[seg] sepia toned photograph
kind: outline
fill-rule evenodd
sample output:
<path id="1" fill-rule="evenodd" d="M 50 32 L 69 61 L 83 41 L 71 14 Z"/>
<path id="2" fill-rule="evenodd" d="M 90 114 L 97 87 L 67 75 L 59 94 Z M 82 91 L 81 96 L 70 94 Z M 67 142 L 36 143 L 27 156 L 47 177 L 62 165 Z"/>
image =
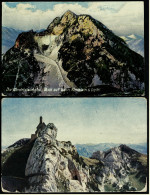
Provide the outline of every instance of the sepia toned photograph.
<path id="1" fill-rule="evenodd" d="M 71 2 L 67 1 L 55 2 L 56 1 L 44 2 L 7 2 L 2 2 L 2 88 L 2 96 L 84 96 L 145 96 L 145 75 L 146 69 L 144 52 L 144 1 L 83 1 L 85 2 L 75 1 Z"/>
<path id="2" fill-rule="evenodd" d="M 107 192 L 112 193 L 143 192 L 147 192 L 148 181 L 147 160 L 147 102 L 145 98 L 57 98 L 4 98 L 2 102 L 2 111 L 1 142 L 2 146 L 1 161 L 2 191 L 12 193 L 66 193 L 77 192 L 86 193 Z"/>

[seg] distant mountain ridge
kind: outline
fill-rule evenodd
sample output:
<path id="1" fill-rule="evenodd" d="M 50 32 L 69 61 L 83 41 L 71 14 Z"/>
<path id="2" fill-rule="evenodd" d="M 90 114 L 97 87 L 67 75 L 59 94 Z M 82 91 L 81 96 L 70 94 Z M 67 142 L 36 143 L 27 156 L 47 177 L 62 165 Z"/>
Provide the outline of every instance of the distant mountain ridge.
<path id="1" fill-rule="evenodd" d="M 14 46 L 15 42 L 16 39 L 21 32 L 24 32 L 20 30 L 16 30 L 12 28 L 4 27 L 2 25 L 2 53 L 4 53 L 10 49 L 10 48 Z"/>
<path id="2" fill-rule="evenodd" d="M 100 150 L 101 151 L 105 151 L 111 149 L 109 148 L 117 147 L 122 144 L 108 143 L 101 143 L 99 144 L 75 144 L 76 147 L 79 154 L 79 155 L 87 157 L 91 157 L 94 151 L 95 152 Z M 147 154 L 147 144 L 145 143 L 141 144 L 126 144 L 133 149 L 134 149 L 139 152 L 145 154 Z"/>
<path id="3" fill-rule="evenodd" d="M 143 39 L 143 36 L 134 34 L 130 34 L 130 35 L 123 36 L 119 36 L 126 41 L 133 40 L 134 39 L 135 40 L 139 39 Z"/>
<path id="4" fill-rule="evenodd" d="M 144 56 L 144 37 L 137 35 L 131 34 L 133 35 L 123 36 L 119 36 L 124 40 L 125 40 L 129 47 L 129 48 L 143 56 Z"/>
<path id="5" fill-rule="evenodd" d="M 23 30 L 19 30 L 8 27 L 6 27 L 2 26 L 2 54 L 6 53 L 10 48 L 14 46 L 16 40 L 19 34 L 23 32 Z M 42 30 L 37 30 L 37 32 L 40 32 L 44 30 L 45 29 L 40 29 Z"/>

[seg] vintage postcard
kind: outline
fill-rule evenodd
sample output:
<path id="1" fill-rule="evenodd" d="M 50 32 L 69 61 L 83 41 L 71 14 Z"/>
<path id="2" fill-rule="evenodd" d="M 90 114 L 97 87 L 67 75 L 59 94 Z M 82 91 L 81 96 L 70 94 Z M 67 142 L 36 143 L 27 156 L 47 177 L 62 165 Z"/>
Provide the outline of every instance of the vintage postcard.
<path id="1" fill-rule="evenodd" d="M 2 189 L 4 192 L 29 193 L 69 193 L 74 192 L 79 193 L 108 193 L 126 193 L 147 192 L 148 171 L 147 170 L 147 102 L 145 98 L 88 98 L 56 98 L 4 98 L 2 104 L 2 159 L 2 167 L 1 171 L 2 179 Z"/>
<path id="2" fill-rule="evenodd" d="M 144 57 L 144 1 L 98 1 L 94 2 L 86 1 L 82 2 L 78 1 L 69 2 L 64 1 L 58 2 L 53 1 L 47 2 L 5 2 L 2 2 L 2 95 L 7 96 L 145 96 L 145 75 L 146 67 Z"/>

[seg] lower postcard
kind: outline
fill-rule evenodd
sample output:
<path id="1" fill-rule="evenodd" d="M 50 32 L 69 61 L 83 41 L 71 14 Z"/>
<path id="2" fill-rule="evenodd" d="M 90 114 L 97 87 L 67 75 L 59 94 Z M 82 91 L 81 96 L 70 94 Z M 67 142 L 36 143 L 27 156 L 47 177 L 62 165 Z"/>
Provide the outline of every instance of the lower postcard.
<path id="1" fill-rule="evenodd" d="M 9 193 L 79 193 L 117 193 L 144 193 L 148 192 L 147 149 L 147 102 L 145 98 L 110 98 L 2 98 L 2 124 L 1 128 L 2 142 L 1 161 L 2 167 L 1 171 L 2 179 L 2 191 Z"/>

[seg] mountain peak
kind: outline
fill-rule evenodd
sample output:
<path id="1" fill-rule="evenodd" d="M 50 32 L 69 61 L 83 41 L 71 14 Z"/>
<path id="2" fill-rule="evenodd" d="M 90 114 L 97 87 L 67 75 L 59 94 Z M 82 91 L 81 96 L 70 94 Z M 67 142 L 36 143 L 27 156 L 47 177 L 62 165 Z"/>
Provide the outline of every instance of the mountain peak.
<path id="1" fill-rule="evenodd" d="M 134 154 L 138 154 L 138 152 L 133 149 L 129 147 L 124 144 L 121 144 L 119 147 L 121 151 L 126 153 L 130 155 Z"/>
<path id="2" fill-rule="evenodd" d="M 97 87 L 96 91 L 84 92 L 86 94 L 97 95 L 112 93 L 116 96 L 118 92 L 124 93 L 128 92 L 131 94 L 133 90 L 141 90 L 137 93 L 142 95 L 144 88 L 144 62 L 143 57 L 132 51 L 122 39 L 117 36 L 103 24 L 88 15 L 77 15 L 70 10 L 67 10 L 61 18 L 57 17 L 53 20 L 45 31 L 38 33 L 30 31 L 31 32 L 25 32 L 19 35 L 13 48 L 4 56 L 2 64 L 4 70 L 2 71 L 3 79 L 3 87 L 2 91 L 5 95 L 8 94 L 7 88 L 23 89 L 37 87 L 40 89 L 37 93 L 36 89 L 33 93 L 40 95 L 50 94 L 65 95 L 72 95 L 72 91 L 67 92 L 66 88 L 83 89 Z M 30 68 L 30 72 L 23 69 L 19 72 L 19 76 L 17 80 L 11 77 L 9 83 L 6 77 L 12 74 L 17 75 L 18 73 L 18 66 L 16 66 L 16 51 L 18 52 L 17 63 L 20 63 L 20 57 L 23 65 L 28 59 L 28 67 L 34 66 L 31 64 L 31 57 L 35 63 L 34 68 Z M 55 67 L 58 71 L 49 71 L 50 66 L 48 64 L 47 57 L 54 61 Z M 47 93 L 42 89 L 46 89 L 61 88 L 65 88 L 64 92 L 59 91 L 55 92 L 51 91 Z M 19 91 L 18 93 L 22 95 L 26 95 L 30 92 Z M 14 62 L 10 62 L 9 57 L 11 55 Z M 40 63 L 44 63 L 44 70 Z M 9 71 L 7 71 L 7 66 L 11 67 Z M 39 78 L 44 79 L 42 84 Z M 62 67 L 62 72 L 61 70 L 57 67 Z M 126 69 L 126 74 L 122 71 Z M 27 80 L 25 83 L 24 75 Z M 80 92 L 76 91 L 75 93 L 79 94 Z M 58 77 L 60 79 L 54 79 Z"/>
<path id="3" fill-rule="evenodd" d="M 75 13 L 70 10 L 67 10 L 63 15 L 63 16 L 66 15 L 77 15 Z"/>
<path id="4" fill-rule="evenodd" d="M 71 11 L 69 10 L 67 10 L 63 15 L 61 21 L 61 23 L 66 24 L 70 23 L 68 24 L 72 25 L 73 24 L 77 17 L 77 15 Z"/>

